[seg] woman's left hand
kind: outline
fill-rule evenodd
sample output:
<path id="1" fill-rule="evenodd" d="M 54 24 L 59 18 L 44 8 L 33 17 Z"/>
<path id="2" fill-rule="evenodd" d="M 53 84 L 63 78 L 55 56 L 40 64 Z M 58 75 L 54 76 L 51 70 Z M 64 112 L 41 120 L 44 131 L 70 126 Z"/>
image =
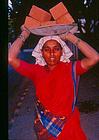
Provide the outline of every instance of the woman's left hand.
<path id="1" fill-rule="evenodd" d="M 69 31 L 63 34 L 60 34 L 59 36 L 62 40 L 66 41 L 64 40 L 68 40 L 68 36 L 71 32 L 71 34 L 77 33 L 78 30 L 78 26 L 73 27 L 70 31 Z"/>

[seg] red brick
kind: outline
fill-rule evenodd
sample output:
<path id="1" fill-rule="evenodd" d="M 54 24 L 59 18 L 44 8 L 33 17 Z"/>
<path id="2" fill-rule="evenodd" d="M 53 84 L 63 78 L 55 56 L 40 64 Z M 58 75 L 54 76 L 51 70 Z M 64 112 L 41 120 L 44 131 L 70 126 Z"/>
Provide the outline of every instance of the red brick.
<path id="1" fill-rule="evenodd" d="M 48 12 L 34 5 L 33 5 L 29 13 L 29 17 L 30 16 L 35 19 L 41 22 L 48 21 L 51 19 L 51 14 Z"/>
<path id="2" fill-rule="evenodd" d="M 32 18 L 27 16 L 25 20 L 24 26 L 28 28 L 29 29 L 34 28 L 40 26 L 40 22 Z"/>
<path id="3" fill-rule="evenodd" d="M 55 20 L 60 17 L 66 14 L 68 11 L 64 4 L 61 2 L 59 3 L 55 6 L 49 10 Z"/>
<path id="4" fill-rule="evenodd" d="M 74 20 L 70 14 L 68 13 L 64 15 L 56 20 L 56 23 L 59 24 L 71 24 L 75 21 Z"/>
<path id="5" fill-rule="evenodd" d="M 46 21 L 48 22 L 43 22 L 42 21 L 41 26 L 52 25 L 56 24 L 56 21 Z"/>

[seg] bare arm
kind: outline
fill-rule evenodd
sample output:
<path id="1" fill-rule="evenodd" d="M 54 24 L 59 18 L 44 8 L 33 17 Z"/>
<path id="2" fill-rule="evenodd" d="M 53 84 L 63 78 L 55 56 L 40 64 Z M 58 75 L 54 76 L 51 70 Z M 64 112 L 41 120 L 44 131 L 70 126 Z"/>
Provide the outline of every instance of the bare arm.
<path id="1" fill-rule="evenodd" d="M 20 61 L 17 57 L 19 53 L 21 48 L 23 45 L 25 40 L 26 40 L 30 33 L 28 31 L 24 30 L 23 30 L 20 37 L 19 37 L 15 40 L 11 46 L 8 51 L 8 63 L 14 67 L 16 68 L 20 65 Z"/>
<path id="2" fill-rule="evenodd" d="M 81 60 L 81 64 L 83 68 L 88 69 L 95 65 L 95 64 L 99 62 L 99 53 L 88 44 L 84 41 L 77 37 L 73 34 L 72 33 L 68 33 L 68 34 L 64 36 L 64 39 L 69 41 L 73 43 L 77 48 L 78 46 L 78 48 L 85 56 L 86 57 Z"/>

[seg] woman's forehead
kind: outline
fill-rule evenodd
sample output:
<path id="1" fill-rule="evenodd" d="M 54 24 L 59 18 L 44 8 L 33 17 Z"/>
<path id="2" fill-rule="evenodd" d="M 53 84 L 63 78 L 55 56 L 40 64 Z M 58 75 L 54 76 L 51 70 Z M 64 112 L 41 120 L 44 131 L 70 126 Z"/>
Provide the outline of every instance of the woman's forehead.
<path id="1" fill-rule="evenodd" d="M 43 47 L 46 46 L 61 46 L 59 42 L 53 39 L 46 41 L 43 46 Z"/>

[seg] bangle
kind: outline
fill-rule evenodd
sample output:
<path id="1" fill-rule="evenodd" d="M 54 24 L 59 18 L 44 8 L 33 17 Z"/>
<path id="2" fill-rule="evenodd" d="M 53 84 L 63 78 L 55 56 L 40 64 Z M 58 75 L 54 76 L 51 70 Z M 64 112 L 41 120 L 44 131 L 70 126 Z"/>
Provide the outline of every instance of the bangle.
<path id="1" fill-rule="evenodd" d="M 21 31 L 27 31 L 25 32 L 30 33 L 29 29 L 24 25 L 21 26 Z"/>
<path id="2" fill-rule="evenodd" d="M 24 44 L 25 41 L 25 37 L 21 34 L 17 37 L 21 39 Z"/>
<path id="3" fill-rule="evenodd" d="M 80 43 L 81 39 L 78 39 L 75 44 L 77 47 L 79 43 Z"/>

